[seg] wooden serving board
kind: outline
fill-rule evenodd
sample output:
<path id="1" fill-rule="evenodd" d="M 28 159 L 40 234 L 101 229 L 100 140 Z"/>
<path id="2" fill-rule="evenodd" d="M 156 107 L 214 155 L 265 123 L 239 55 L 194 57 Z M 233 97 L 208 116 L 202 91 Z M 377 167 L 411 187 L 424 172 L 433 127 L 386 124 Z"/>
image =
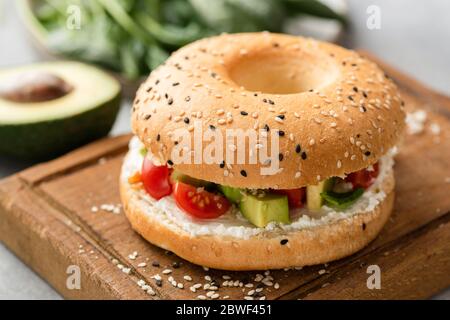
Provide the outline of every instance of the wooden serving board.
<path id="1" fill-rule="evenodd" d="M 194 299 L 199 295 L 205 295 L 205 290 L 190 291 L 189 287 L 197 283 L 206 284 L 206 274 L 218 282 L 220 298 L 242 299 L 251 288 L 222 286 L 224 274 L 239 282 L 258 284 L 254 280 L 257 272 L 228 272 L 203 269 L 149 244 L 132 230 L 123 213 L 117 214 L 101 210 L 95 213 L 90 208 L 104 204 L 119 205 L 118 181 L 120 168 L 130 136 L 121 136 L 96 142 L 56 160 L 33 167 L 0 182 L 0 240 L 45 279 L 66 298 L 129 299 Z M 271 275 L 279 285 L 279 289 L 263 285 L 262 294 L 269 299 L 396 299 L 427 298 L 450 285 L 450 99 L 436 93 L 385 65 L 386 72 L 396 80 L 402 91 L 408 110 L 425 109 L 429 115 L 425 131 L 418 135 L 407 135 L 397 161 L 395 172 L 397 182 L 395 211 L 380 235 L 366 248 L 352 256 L 329 264 L 288 271 L 271 271 Z M 366 286 L 368 265 L 378 265 L 381 270 L 381 289 L 369 290 Z M 77 265 L 81 272 L 81 290 L 71 290 L 66 287 L 67 270 L 70 265 Z M 150 295 L 137 284 L 142 279 L 154 289 L 155 295 Z M 438 135 L 430 133 L 429 126 L 432 122 L 440 125 L 441 131 Z M 184 285 L 183 289 L 175 288 L 168 280 L 169 276 Z M 152 277 L 157 273 L 164 279 L 160 288 Z M 171 275 L 162 274 L 164 269 L 172 269 Z M 124 272 L 116 264 L 129 268 L 129 272 Z M 191 276 L 193 281 L 184 280 L 184 276 Z M 161 267 L 151 266 L 156 260 Z M 137 258 L 128 257 L 137 251 Z"/>

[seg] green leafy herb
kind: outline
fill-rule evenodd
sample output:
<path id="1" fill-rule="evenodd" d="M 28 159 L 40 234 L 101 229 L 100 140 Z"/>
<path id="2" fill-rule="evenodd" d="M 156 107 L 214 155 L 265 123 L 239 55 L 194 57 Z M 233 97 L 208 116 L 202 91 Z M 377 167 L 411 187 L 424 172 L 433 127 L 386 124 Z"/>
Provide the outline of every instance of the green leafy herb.
<path id="1" fill-rule="evenodd" d="M 171 52 L 186 44 L 201 38 L 225 32 L 249 32 L 266 30 L 276 32 L 282 31 L 285 19 L 302 14 L 306 14 L 345 22 L 345 18 L 316 0 L 113 0 L 35 0 L 32 7 L 47 46 L 53 51 L 72 58 L 101 65 L 111 70 L 119 72 L 129 78 L 134 79 L 144 76 L 163 62 Z M 75 29 L 68 28 L 68 8 L 74 4 L 80 9 L 82 25 Z"/>
<path id="2" fill-rule="evenodd" d="M 327 204 L 337 209 L 344 210 L 353 204 L 357 199 L 361 197 L 364 192 L 364 188 L 358 188 L 354 190 L 346 193 L 338 193 L 330 191 L 325 192 L 320 195 L 324 199 Z"/>

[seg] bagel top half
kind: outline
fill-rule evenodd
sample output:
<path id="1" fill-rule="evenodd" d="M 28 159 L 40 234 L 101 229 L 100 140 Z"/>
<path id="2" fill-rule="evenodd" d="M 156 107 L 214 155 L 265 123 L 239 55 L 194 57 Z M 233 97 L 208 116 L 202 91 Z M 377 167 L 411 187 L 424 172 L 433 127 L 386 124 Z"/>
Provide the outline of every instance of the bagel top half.
<path id="1" fill-rule="evenodd" d="M 333 176 L 340 176 L 363 169 L 373 164 L 392 147 L 396 144 L 404 128 L 403 102 L 395 85 L 376 64 L 354 52 L 331 44 L 295 36 L 266 33 L 250 33 L 217 36 L 195 42 L 177 51 L 143 83 L 137 93 L 133 108 L 132 123 L 133 130 L 151 153 L 162 163 L 170 163 L 172 151 L 178 143 L 173 134 L 176 129 L 186 129 L 194 141 L 194 123 L 201 126 L 202 130 L 219 130 L 225 134 L 225 129 L 254 129 L 277 133 L 279 137 L 280 169 L 275 175 L 261 175 L 261 164 L 229 164 L 224 162 L 195 164 L 174 163 L 176 170 L 193 177 L 232 187 L 290 189 L 314 184 Z M 248 140 L 234 142 L 250 148 Z M 223 143 L 224 154 L 229 143 Z"/>

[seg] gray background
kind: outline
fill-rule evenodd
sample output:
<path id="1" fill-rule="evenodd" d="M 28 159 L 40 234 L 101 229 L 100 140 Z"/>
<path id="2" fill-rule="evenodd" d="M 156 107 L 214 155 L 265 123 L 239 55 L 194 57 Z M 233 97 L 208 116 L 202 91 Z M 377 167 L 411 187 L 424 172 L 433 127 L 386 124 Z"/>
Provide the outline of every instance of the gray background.
<path id="1" fill-rule="evenodd" d="M 450 1 L 442 0 L 348 0 L 351 27 L 343 40 L 344 45 L 351 48 L 364 48 L 431 87 L 450 96 L 450 20 L 447 15 L 450 10 Z M 0 243 L 0 299 L 60 299 L 61 297 L 48 285 L 12 254 Z M 12 66 L 39 60 L 39 56 L 35 52 L 30 44 L 17 15 L 13 0 L 0 0 L 0 67 Z M 381 30 L 368 30 L 366 26 L 367 15 L 366 10 L 369 5 L 378 5 L 381 10 Z M 129 104 L 125 102 L 112 133 L 114 135 L 129 132 Z M 0 159 L 0 177 L 8 175 L 30 165 Z M 435 297 L 439 299 L 450 299 L 450 289 Z"/>

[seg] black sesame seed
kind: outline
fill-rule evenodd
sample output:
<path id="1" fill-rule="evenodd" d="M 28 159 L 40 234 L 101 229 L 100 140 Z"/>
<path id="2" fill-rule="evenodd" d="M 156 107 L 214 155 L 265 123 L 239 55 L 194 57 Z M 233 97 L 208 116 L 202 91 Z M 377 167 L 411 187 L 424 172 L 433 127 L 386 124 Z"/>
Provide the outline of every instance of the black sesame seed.
<path id="1" fill-rule="evenodd" d="M 268 101 L 268 100 L 264 98 L 262 101 L 265 103 L 269 102 Z"/>
<path id="2" fill-rule="evenodd" d="M 160 141 L 161 137 L 159 133 L 156 138 L 157 141 Z"/>
<path id="3" fill-rule="evenodd" d="M 153 261 L 152 264 L 153 267 L 160 267 L 160 263 L 157 261 Z"/>
<path id="4" fill-rule="evenodd" d="M 216 78 L 217 74 L 218 73 L 212 72 L 211 75 L 212 78 Z"/>
<path id="5" fill-rule="evenodd" d="M 173 100 L 171 97 L 168 102 L 169 105 L 172 105 L 174 101 Z"/>
<path id="6" fill-rule="evenodd" d="M 314 92 L 314 89 L 310 89 L 307 91 L 311 92 Z"/>
<path id="7" fill-rule="evenodd" d="M 240 114 L 243 116 L 247 116 L 248 114 L 249 113 L 245 111 L 241 111 Z"/>
<path id="8" fill-rule="evenodd" d="M 283 120 L 285 119 L 285 115 L 279 115 L 276 117 L 280 119 Z"/>
<path id="9" fill-rule="evenodd" d="M 219 166 L 220 166 L 221 170 L 222 169 L 225 167 L 225 163 L 226 162 L 222 161 Z"/>
<path id="10" fill-rule="evenodd" d="M 365 111 L 366 113 L 367 109 L 363 104 L 361 107 L 364 113 Z"/>
<path id="11" fill-rule="evenodd" d="M 357 93 L 358 92 L 358 88 L 357 87 L 353 87 L 353 91 Z"/>
<path id="12" fill-rule="evenodd" d="M 165 255 L 169 256 L 173 255 L 173 252 L 169 251 L 170 250 L 165 250 Z"/>
<path id="13" fill-rule="evenodd" d="M 351 65 L 352 67 L 356 67 L 358 65 L 356 63 L 352 63 Z"/>
<path id="14" fill-rule="evenodd" d="M 356 136 L 358 138 L 362 137 L 360 136 L 362 135 L 358 133 Z"/>
<path id="15" fill-rule="evenodd" d="M 282 239 L 280 242 L 281 245 L 286 245 L 288 243 L 288 239 Z"/>
<path id="16" fill-rule="evenodd" d="M 174 165 L 173 161 L 169 159 L 167 162 L 169 166 L 173 166 Z"/>
<path id="17" fill-rule="evenodd" d="M 302 152 L 301 157 L 304 161 L 305 160 L 307 159 L 307 155 L 306 152 Z"/>
<path id="18" fill-rule="evenodd" d="M 352 96 L 348 96 L 348 99 L 352 101 L 354 101 L 353 97 Z"/>
<path id="19" fill-rule="evenodd" d="M 153 87 L 148 87 L 150 88 L 147 88 L 146 92 L 148 93 L 151 92 L 152 88 Z"/>
<path id="20" fill-rule="evenodd" d="M 184 117 L 184 122 L 187 124 L 191 123 L 190 122 L 190 120 L 187 116 L 185 119 Z"/>
<path id="21" fill-rule="evenodd" d="M 137 104 L 141 103 L 140 102 L 139 98 L 138 100 L 137 98 L 134 103 Z"/>
<path id="22" fill-rule="evenodd" d="M 281 152 L 279 155 L 279 161 L 283 161 L 284 157 L 284 156 Z"/>
<path id="23" fill-rule="evenodd" d="M 301 151 L 301 147 L 300 144 L 297 144 L 296 149 L 295 147 L 295 152 L 298 153 L 302 152 Z"/>
<path id="24" fill-rule="evenodd" d="M 144 118 L 144 120 L 149 120 L 151 118 L 151 114 L 147 114 Z"/>
<path id="25" fill-rule="evenodd" d="M 188 95 L 185 99 L 186 102 L 189 102 L 191 99 L 190 95 L 189 97 Z"/>
<path id="26" fill-rule="evenodd" d="M 371 154 L 371 152 L 370 151 L 366 151 L 364 154 L 367 156 L 370 156 Z"/>
<path id="27" fill-rule="evenodd" d="M 247 172 L 245 170 L 241 170 L 240 173 L 243 177 L 247 177 Z"/>
<path id="28" fill-rule="evenodd" d="M 214 131 L 216 128 L 214 125 L 209 125 L 209 129 Z"/>
<path id="29" fill-rule="evenodd" d="M 269 104 L 274 105 L 275 105 L 275 102 L 272 100 L 268 100 Z"/>
<path id="30" fill-rule="evenodd" d="M 155 282 L 158 287 L 162 287 L 162 280 L 158 279 L 156 280 L 155 281 Z"/>
<path id="31" fill-rule="evenodd" d="M 278 133 L 280 137 L 284 137 L 285 136 L 285 132 L 281 130 L 279 130 Z"/>
<path id="32" fill-rule="evenodd" d="M 156 80 L 155 85 L 158 85 L 160 82 L 160 80 Z"/>
<path id="33" fill-rule="evenodd" d="M 172 265 L 173 268 L 176 269 L 180 268 L 180 263 L 178 262 L 173 262 Z"/>
<path id="34" fill-rule="evenodd" d="M 176 82 L 171 85 L 176 86 L 177 86 L 181 83 L 178 82 Z"/>
<path id="35" fill-rule="evenodd" d="M 266 123 L 264 127 L 265 131 L 269 132 L 270 130 L 269 126 L 268 126 Z"/>
<path id="36" fill-rule="evenodd" d="M 164 95 L 167 100 L 169 96 L 168 97 L 168 93 L 164 93 L 166 94 Z"/>
<path id="37" fill-rule="evenodd" d="M 366 225 L 364 222 L 362 225 L 362 230 L 364 231 L 366 229 Z"/>
<path id="38" fill-rule="evenodd" d="M 367 98 L 368 96 L 366 92 L 364 90 L 363 93 L 364 98 Z"/>
<path id="39" fill-rule="evenodd" d="M 259 95 L 256 93 L 254 93 L 254 96 L 257 97 Z"/>
<path id="40" fill-rule="evenodd" d="M 179 143 L 180 142 L 176 141 L 175 140 L 174 145 L 178 145 Z"/>

